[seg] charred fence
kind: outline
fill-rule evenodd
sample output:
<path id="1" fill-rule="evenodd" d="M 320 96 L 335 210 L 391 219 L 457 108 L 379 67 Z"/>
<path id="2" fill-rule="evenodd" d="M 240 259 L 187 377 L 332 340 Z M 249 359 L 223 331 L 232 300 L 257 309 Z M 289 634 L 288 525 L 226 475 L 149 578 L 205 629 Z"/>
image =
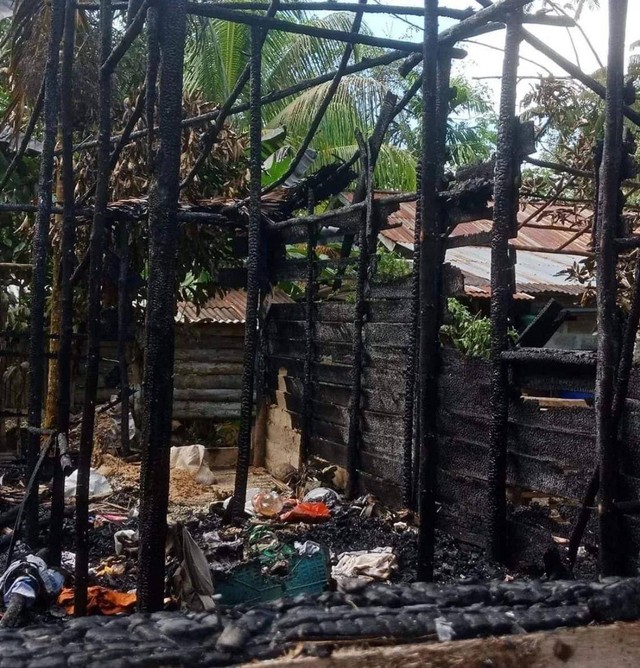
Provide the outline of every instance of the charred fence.
<path id="1" fill-rule="evenodd" d="M 589 395 L 594 392 L 596 360 L 593 353 L 541 349 L 529 349 L 530 359 L 509 362 L 509 408 L 507 470 L 509 510 L 510 559 L 518 561 L 538 561 L 557 540 L 566 541 L 597 459 L 593 426 L 594 408 L 584 401 L 553 400 L 572 391 Z M 490 407 L 489 361 L 470 358 L 451 348 L 444 348 L 438 383 L 439 404 L 438 417 L 439 466 L 437 476 L 438 504 L 437 525 L 468 543 L 485 547 L 490 529 L 487 502 Z M 405 285 L 372 287 L 367 298 L 358 473 L 358 491 L 375 495 L 398 508 L 402 505 L 403 424 L 406 362 L 410 327 L 410 294 Z M 308 456 L 346 468 L 354 304 L 323 302 L 314 304 L 315 326 L 311 417 Z M 272 306 L 266 325 L 268 351 L 266 369 L 269 406 L 265 435 L 267 466 L 277 474 L 283 465 L 298 465 L 300 433 L 303 428 L 303 403 L 306 311 L 304 304 L 280 304 Z M 621 499 L 636 499 L 640 493 L 640 447 L 635 436 L 640 428 L 640 369 L 633 367 L 621 434 L 620 480 L 624 490 Z M 625 546 L 630 571 L 636 568 L 640 543 L 640 524 L 632 517 L 625 518 L 630 545 Z"/>

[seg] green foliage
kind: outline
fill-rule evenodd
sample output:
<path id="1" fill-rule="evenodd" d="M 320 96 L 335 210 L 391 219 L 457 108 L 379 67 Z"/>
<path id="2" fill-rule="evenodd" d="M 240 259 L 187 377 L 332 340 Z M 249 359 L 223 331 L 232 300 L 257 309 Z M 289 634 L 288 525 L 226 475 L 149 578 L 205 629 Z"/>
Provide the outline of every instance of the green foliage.
<path id="1" fill-rule="evenodd" d="M 411 274 L 411 266 L 409 262 L 395 253 L 386 249 L 382 244 L 379 244 L 376 256 L 376 270 L 374 278 L 375 282 L 380 284 L 389 283 L 402 280 Z"/>
<path id="2" fill-rule="evenodd" d="M 477 314 L 473 315 L 467 307 L 455 298 L 449 298 L 447 302 L 448 311 L 445 324 L 441 325 L 440 335 L 443 344 L 450 345 L 459 350 L 464 354 L 470 357 L 488 359 L 490 354 L 491 340 L 491 323 L 490 318 Z M 512 327 L 509 331 L 509 337 L 514 341 L 517 337 L 517 332 Z"/>

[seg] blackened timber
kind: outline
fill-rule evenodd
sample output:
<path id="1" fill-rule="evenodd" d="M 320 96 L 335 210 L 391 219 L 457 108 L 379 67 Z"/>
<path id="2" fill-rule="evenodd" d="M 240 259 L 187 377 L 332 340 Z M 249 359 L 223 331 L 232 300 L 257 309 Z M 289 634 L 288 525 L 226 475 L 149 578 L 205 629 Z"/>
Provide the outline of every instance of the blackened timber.
<path id="1" fill-rule="evenodd" d="M 76 500 L 76 546 L 74 611 L 76 616 L 86 615 L 89 555 L 89 487 L 99 370 L 100 354 L 100 323 L 102 288 L 103 259 L 110 173 L 109 164 L 111 121 L 111 75 L 101 69 L 99 79 L 98 118 L 100 143 L 98 148 L 95 205 L 89 244 L 89 273 L 87 331 L 87 357 L 85 373 L 85 384 L 79 448 Z M 102 0 L 100 16 L 100 48 L 101 62 L 104 62 L 111 50 L 113 17 L 110 0 Z"/>
<path id="2" fill-rule="evenodd" d="M 357 3 L 341 3 L 337 6 L 335 2 L 294 1 L 292 2 L 283 2 L 280 8 L 281 11 L 327 11 L 354 12 L 363 11 L 367 13 L 374 13 L 422 16 L 423 12 L 422 8 L 418 6 L 373 4 L 363 8 Z M 264 2 L 222 2 L 215 5 L 216 6 L 231 9 L 252 11 L 268 9 L 269 4 Z M 445 7 L 439 7 L 439 16 L 460 19 L 467 18 L 474 14 L 472 9 L 457 9 Z"/>
<path id="3" fill-rule="evenodd" d="M 147 136 L 147 166 L 152 173 L 154 169 L 154 138 L 156 130 L 155 125 L 155 110 L 157 98 L 157 86 L 160 62 L 159 25 L 159 19 L 158 8 L 152 5 L 147 8 L 147 46 L 148 52 L 146 74 L 145 99 L 145 117 L 147 128 L 142 134 L 131 132 L 130 139 L 138 136 Z M 119 138 L 121 145 L 124 134 Z"/>
<path id="4" fill-rule="evenodd" d="M 115 70 L 119 62 L 124 56 L 135 40 L 139 36 L 143 29 L 147 12 L 147 7 L 149 4 L 149 0 L 143 0 L 135 16 L 128 25 L 121 39 L 101 66 L 105 74 L 111 75 Z"/>
<path id="5" fill-rule="evenodd" d="M 602 576 L 617 575 L 620 569 L 619 525 L 614 506 L 618 491 L 618 448 L 613 422 L 613 401 L 616 360 L 616 296 L 617 290 L 616 267 L 617 255 L 614 240 L 618 222 L 621 199 L 620 186 L 622 178 L 624 104 L 625 39 L 627 0 L 609 0 L 609 48 L 607 74 L 604 146 L 600 170 L 598 204 L 598 232 L 596 242 L 596 298 L 598 310 L 597 328 L 598 344 L 595 397 L 596 441 L 600 471 L 599 516 L 599 569 Z"/>
<path id="6" fill-rule="evenodd" d="M 311 223 L 308 228 L 307 249 L 307 270 L 305 296 L 305 337 L 304 378 L 302 405 L 303 414 L 300 445 L 300 465 L 305 466 L 309 450 L 309 440 L 311 435 L 313 416 L 312 391 L 313 369 L 315 358 L 314 329 L 316 312 L 315 311 L 316 283 L 316 266 L 317 228 L 315 224 Z M 308 210 L 309 214 L 313 214 L 314 204 L 311 195 Z"/>
<path id="7" fill-rule="evenodd" d="M 414 225 L 414 238 L 413 261 L 411 280 L 410 313 L 410 336 L 407 351 L 407 357 L 405 371 L 405 396 L 403 416 L 403 457 L 402 480 L 402 503 L 405 508 L 415 507 L 415 488 L 414 481 L 417 480 L 416 471 L 419 467 L 419 459 L 415 448 L 417 433 L 415 428 L 416 418 L 415 404 L 417 377 L 417 367 L 419 332 L 420 256 L 420 245 L 421 223 L 420 204 L 421 200 L 419 190 L 421 179 L 420 169 L 418 167 L 417 174 L 418 194 Z"/>
<path id="8" fill-rule="evenodd" d="M 362 366 L 364 342 L 363 337 L 366 311 L 365 290 L 369 265 L 369 232 L 373 218 L 373 169 L 370 143 L 367 145 L 361 135 L 358 134 L 358 142 L 363 164 L 362 172 L 366 189 L 366 207 L 362 217 L 358 243 L 359 247 L 358 268 L 356 284 L 355 305 L 352 346 L 353 363 L 351 367 L 349 410 L 349 420 L 347 450 L 347 487 L 346 492 L 347 498 L 352 499 L 356 495 L 359 458 L 360 419 L 361 392 L 362 388 Z"/>
<path id="9" fill-rule="evenodd" d="M 488 490 L 489 534 L 487 538 L 487 547 L 491 558 L 502 562 L 506 557 L 506 489 L 508 422 L 508 369 L 501 356 L 509 346 L 509 315 L 512 297 L 511 273 L 512 267 L 509 252 L 509 239 L 513 236 L 517 221 L 519 163 L 517 141 L 516 95 L 519 52 L 521 37 L 521 10 L 507 14 L 507 25 L 500 106 L 494 186 L 494 210 L 491 249 L 491 404 L 490 440 L 488 470 Z"/>
<path id="10" fill-rule="evenodd" d="M 347 43 L 335 75 L 328 88 L 320 104 L 316 109 L 302 141 L 285 172 L 263 190 L 263 194 L 267 193 L 284 184 L 294 172 L 306 154 L 307 150 L 312 142 L 329 106 L 337 92 L 353 52 L 353 44 Z M 351 27 L 351 34 L 357 35 L 361 29 L 363 15 L 362 11 L 357 11 Z M 363 8 L 366 4 L 366 0 L 359 0 L 359 3 Z"/>
<path id="11" fill-rule="evenodd" d="M 130 452 L 129 427 L 129 382 L 127 356 L 127 342 L 129 326 L 129 310 L 130 306 L 128 286 L 129 268 L 129 235 L 126 223 L 122 223 L 118 226 L 119 258 L 118 295 L 118 338 L 117 347 L 120 381 L 121 410 L 120 421 L 121 438 L 120 447 L 122 456 L 128 456 Z"/>
<path id="12" fill-rule="evenodd" d="M 365 34 L 353 34 L 346 31 L 329 29 L 306 24 L 299 24 L 284 20 L 226 9 L 218 5 L 207 5 L 190 2 L 189 7 L 189 13 L 196 15 L 270 29 L 355 44 L 362 44 L 375 47 L 394 49 L 410 53 L 422 50 L 422 45 L 418 43 L 377 37 Z"/>
<path id="13" fill-rule="evenodd" d="M 56 429 L 67 440 L 69 428 L 71 401 L 71 352 L 73 329 L 73 287 L 70 280 L 75 266 L 75 224 L 73 146 L 73 69 L 75 42 L 76 14 L 74 0 L 67 0 L 60 84 L 61 90 L 61 129 L 63 150 L 62 181 L 64 198 L 60 255 L 61 259 L 60 276 L 60 336 L 58 350 L 58 373 Z M 62 545 L 64 513 L 64 472 L 60 459 L 60 439 L 56 439 L 53 476 L 51 518 L 49 530 L 48 549 L 49 565 L 60 566 Z"/>
<path id="14" fill-rule="evenodd" d="M 219 110 L 214 123 L 213 127 L 209 128 L 202 139 L 202 150 L 190 171 L 181 183 L 181 190 L 189 186 L 205 163 L 213 148 L 230 112 L 238 98 L 241 94 L 250 77 L 250 65 L 248 62 L 238 78 L 231 92 L 226 100 Z M 270 17 L 275 15 L 279 7 L 279 0 L 274 0 L 266 7 L 267 11 L 266 16 Z M 267 33 L 263 33 L 263 45 L 266 34 Z"/>
<path id="15" fill-rule="evenodd" d="M 159 141 L 156 170 L 151 186 L 149 220 L 149 260 L 148 301 L 145 329 L 145 351 L 142 405 L 142 448 L 138 575 L 137 587 L 139 607 L 142 611 L 162 610 L 164 597 L 165 553 L 169 483 L 169 460 L 173 398 L 173 375 L 175 350 L 175 291 L 178 233 L 177 211 L 178 207 L 181 146 L 180 122 L 183 98 L 183 73 L 186 26 L 186 4 L 184 0 L 165 0 L 158 5 L 157 10 L 160 61 L 158 101 Z"/>
<path id="16" fill-rule="evenodd" d="M 250 118 L 249 123 L 250 153 L 249 243 L 247 262 L 247 295 L 245 329 L 245 341 L 242 382 L 240 421 L 238 440 L 238 452 L 234 493 L 231 505 L 231 517 L 241 517 L 244 508 L 251 455 L 251 427 L 253 400 L 254 374 L 258 339 L 258 311 L 260 287 L 260 255 L 262 218 L 260 208 L 261 178 L 262 169 L 261 146 L 262 109 L 261 100 L 261 57 L 262 31 L 260 27 L 252 25 L 251 30 Z"/>
<path id="17" fill-rule="evenodd" d="M 284 89 L 271 92 L 263 96 L 261 101 L 263 105 L 270 104 L 281 100 L 327 82 L 335 76 L 336 70 L 329 72 L 310 79 L 303 80 Z M 364 71 L 376 67 L 390 64 L 406 57 L 406 51 L 394 50 L 382 55 L 372 58 L 366 58 L 350 65 L 345 71 L 345 75 Z M 216 110 L 183 119 L 180 125 L 184 128 L 192 127 L 205 124 L 215 120 L 221 111 Z M 153 123 L 149 124 L 149 118 L 146 119 L 149 128 L 131 133 L 128 141 L 133 141 L 147 136 L 155 131 Z M 74 146 L 74 152 L 88 150 L 97 146 L 97 140 L 86 140 Z M 233 106 L 229 111 L 229 115 L 233 115 L 243 113 L 249 110 L 250 104 L 246 102 Z M 111 143 L 116 144 L 122 139 L 123 134 L 111 136 Z M 151 14 L 148 19 L 148 31 L 151 38 L 153 32 Z M 147 83 L 147 94 L 149 98 L 149 80 L 154 81 L 153 77 L 149 77 L 149 70 L 148 68 Z M 149 47 L 151 56 L 154 42 L 150 38 Z M 149 12 L 155 11 L 153 7 L 149 7 Z M 155 89 L 153 93 L 155 101 Z"/>
<path id="18" fill-rule="evenodd" d="M 44 122 L 44 136 L 38 183 L 38 204 L 32 246 L 32 265 L 30 334 L 29 343 L 29 367 L 30 371 L 28 421 L 30 429 L 27 448 L 27 478 L 35 474 L 36 480 L 26 500 L 26 540 L 31 547 L 36 547 L 38 530 L 38 490 L 36 466 L 40 452 L 41 437 L 37 431 L 41 425 L 44 383 L 44 359 L 45 304 L 50 221 L 52 206 L 52 187 L 54 172 L 54 152 L 58 126 L 59 104 L 58 76 L 59 64 L 59 47 L 62 37 L 64 21 L 64 0 L 51 0 L 51 29 L 49 38 L 47 61 L 44 74 L 45 88 L 43 108 Z"/>
<path id="19" fill-rule="evenodd" d="M 567 59 L 562 56 L 550 47 L 544 42 L 526 30 L 523 30 L 522 37 L 526 41 L 538 51 L 555 63 L 601 98 L 605 100 L 609 92 L 608 86 L 603 85 L 585 73 L 577 66 Z M 622 103 L 623 114 L 636 125 L 640 127 L 640 112 Z"/>
<path id="20" fill-rule="evenodd" d="M 437 401 L 437 375 L 439 351 L 439 320 L 442 259 L 442 242 L 439 223 L 438 202 L 439 173 L 441 168 L 438 158 L 439 141 L 438 132 L 438 64 L 438 23 L 437 18 L 438 0 L 425 0 L 422 88 L 423 107 L 421 122 L 422 153 L 420 195 L 421 226 L 420 253 L 420 281 L 419 378 L 418 429 L 420 437 L 420 469 L 418 505 L 420 516 L 420 524 L 418 537 L 417 578 L 422 581 L 433 580 L 434 557 L 437 445 L 436 405 Z"/>
<path id="21" fill-rule="evenodd" d="M 7 167 L 0 183 L 0 192 L 4 189 L 27 151 L 34 131 L 43 109 L 44 98 L 45 90 L 46 76 L 44 76 L 28 122 L 16 153 Z"/>

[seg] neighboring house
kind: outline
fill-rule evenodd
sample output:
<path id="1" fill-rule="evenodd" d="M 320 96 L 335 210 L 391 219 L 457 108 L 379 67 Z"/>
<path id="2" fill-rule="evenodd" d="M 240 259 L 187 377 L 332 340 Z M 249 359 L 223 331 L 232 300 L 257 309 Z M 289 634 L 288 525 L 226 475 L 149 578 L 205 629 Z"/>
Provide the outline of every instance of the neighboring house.
<path id="1" fill-rule="evenodd" d="M 515 276 L 515 314 L 520 327 L 525 326 L 552 297 L 569 310 L 569 316 L 546 345 L 552 347 L 575 349 L 595 349 L 596 310 L 580 305 L 588 286 L 568 278 L 567 270 L 590 255 L 591 236 L 590 231 L 591 212 L 580 207 L 566 206 L 546 206 L 540 203 L 521 204 L 518 214 L 519 228 L 518 235 L 510 244 L 516 255 Z M 490 242 L 491 220 L 479 220 L 458 225 L 451 235 L 454 241 L 464 236 L 475 235 L 482 245 L 448 248 L 445 260 L 463 273 L 465 294 L 477 310 L 488 313 L 490 294 Z M 385 247 L 410 258 L 413 254 L 415 202 L 401 204 L 399 210 L 389 217 L 389 223 L 397 227 L 380 232 L 379 239 Z"/>
<path id="2" fill-rule="evenodd" d="M 193 304 L 186 302 L 179 303 L 176 319 L 175 359 L 174 370 L 174 395 L 173 418 L 180 421 L 195 420 L 226 420 L 239 418 L 246 312 L 246 289 L 231 289 L 210 299 L 199 309 Z M 268 310 L 270 303 L 288 303 L 292 301 L 287 295 L 275 288 L 265 301 L 264 307 Z"/>

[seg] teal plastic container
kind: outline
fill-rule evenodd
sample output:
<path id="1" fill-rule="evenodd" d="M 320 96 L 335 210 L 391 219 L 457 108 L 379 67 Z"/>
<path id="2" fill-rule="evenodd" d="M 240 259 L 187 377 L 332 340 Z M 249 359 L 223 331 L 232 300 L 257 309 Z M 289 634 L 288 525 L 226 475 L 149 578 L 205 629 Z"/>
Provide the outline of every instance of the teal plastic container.
<path id="1" fill-rule="evenodd" d="M 301 593 L 320 594 L 325 590 L 328 584 L 328 571 L 326 554 L 322 551 L 311 556 L 306 557 L 296 556 L 291 558 L 289 574 L 283 577 L 262 575 L 259 563 L 253 563 L 240 566 L 230 575 L 229 579 L 215 583 L 215 593 L 220 595 L 220 602 L 225 605 L 234 605 L 241 604 L 250 605 L 274 600 L 284 597 L 291 597 Z"/>

